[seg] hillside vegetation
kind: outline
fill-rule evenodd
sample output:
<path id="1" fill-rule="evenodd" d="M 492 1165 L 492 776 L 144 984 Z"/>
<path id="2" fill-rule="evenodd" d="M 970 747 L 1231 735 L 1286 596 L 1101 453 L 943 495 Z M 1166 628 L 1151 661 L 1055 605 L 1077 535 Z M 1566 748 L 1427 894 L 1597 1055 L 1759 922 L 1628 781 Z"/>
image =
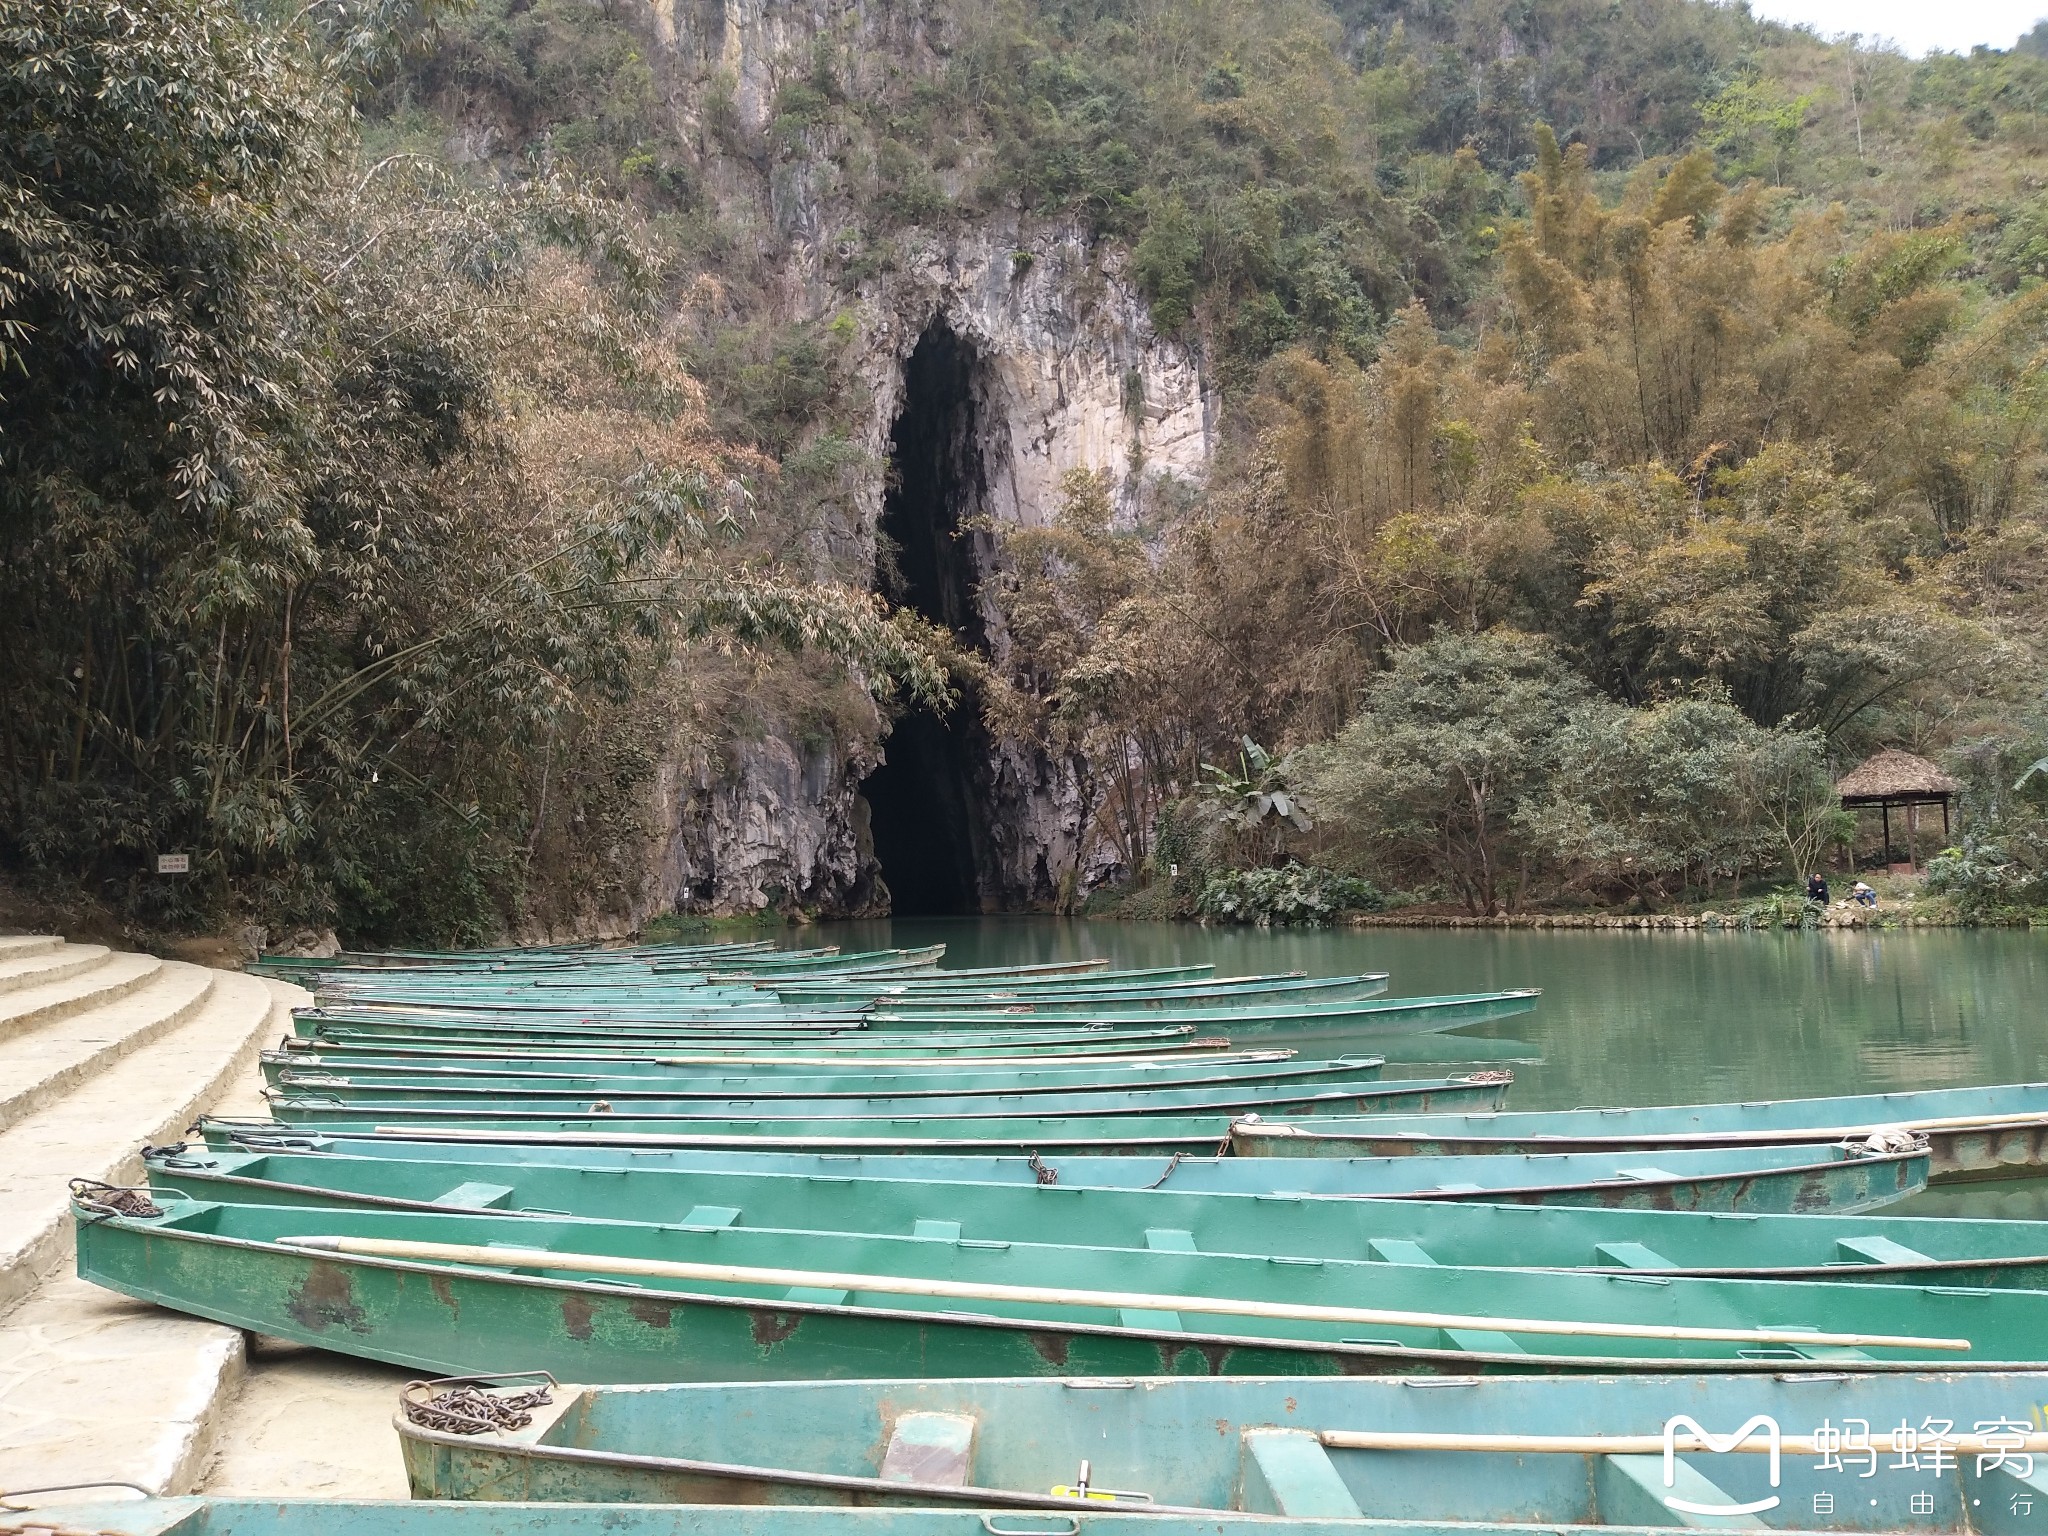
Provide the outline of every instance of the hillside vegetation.
<path id="1" fill-rule="evenodd" d="M 2048 901 L 2042 681 L 2044 346 L 2048 340 L 2048 47 L 1913 60 L 1785 30 L 1700 0 L 1071 0 L 927 0 L 824 31 L 756 133 L 735 109 L 731 76 L 692 73 L 621 5 L 485 0 L 468 9 L 0 0 L 11 66 L 0 80 L 0 542 L 0 862 L 19 882 L 86 889 L 153 921 L 197 922 L 237 908 L 371 939 L 475 937 L 530 916 L 623 905 L 644 784 L 665 747 L 773 728 L 871 746 L 896 698 L 942 691 L 945 641 L 883 611 L 847 550 L 855 487 L 882 473 L 854 444 L 865 401 L 847 355 L 859 286 L 893 270 L 912 231 L 1007 217 L 1076 222 L 1124 261 L 1160 328 L 1199 348 L 1224 404 L 1223 449 L 1205 485 L 1156 487 L 1133 524 L 1097 477 L 1072 476 L 1046 528 L 1007 531 L 993 598 L 1015 641 L 998 668 L 953 654 L 995 729 L 1082 762 L 1091 839 L 1154 910 L 1316 914 L 1395 890 L 1483 912 L 1541 902 L 1662 904 L 1808 868 L 1841 840 L 1829 777 L 1880 743 L 1939 757 L 1967 781 L 1962 848 L 1940 874 L 1968 910 L 2026 910 Z M 799 207 L 821 224 L 837 318 L 789 320 L 774 297 Z M 195 849 L 202 875 L 176 887 L 139 874 L 149 853 Z"/>

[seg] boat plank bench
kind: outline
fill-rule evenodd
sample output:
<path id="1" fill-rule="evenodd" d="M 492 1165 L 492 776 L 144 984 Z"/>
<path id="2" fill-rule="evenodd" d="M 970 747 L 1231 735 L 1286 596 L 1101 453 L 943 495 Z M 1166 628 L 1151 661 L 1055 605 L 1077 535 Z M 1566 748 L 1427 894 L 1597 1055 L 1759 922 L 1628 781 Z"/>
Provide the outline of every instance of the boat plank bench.
<path id="1" fill-rule="evenodd" d="M 1243 1507 L 1246 1512 L 1301 1518 L 1359 1519 L 1364 1514 L 1317 1435 L 1304 1429 L 1254 1428 L 1243 1431 Z"/>
<path id="2" fill-rule="evenodd" d="M 1604 1262 L 1638 1270 L 1672 1270 L 1678 1268 L 1676 1264 L 1640 1242 L 1620 1242 L 1597 1244 L 1595 1250 L 1597 1257 Z"/>
<path id="3" fill-rule="evenodd" d="M 470 1180 L 458 1185 L 437 1197 L 435 1203 L 465 1209 L 483 1210 L 502 1207 L 515 1192 L 513 1187 Z"/>
<path id="4" fill-rule="evenodd" d="M 719 1230 L 734 1226 L 741 1214 L 741 1210 L 735 1207 L 700 1204 L 692 1207 L 680 1223 L 683 1227 L 695 1230 Z"/>
<path id="5" fill-rule="evenodd" d="M 1768 1523 L 1754 1514 L 1720 1515 L 1684 1509 L 1671 1502 L 1707 1507 L 1740 1507 L 1741 1501 L 1734 1499 L 1686 1460 L 1675 1460 L 1671 1485 L 1665 1483 L 1664 1458 L 1656 1454 L 1610 1453 L 1599 1457 L 1595 1472 L 1595 1489 L 1603 1524 L 1667 1526 L 1715 1530 L 1768 1530 Z"/>
<path id="6" fill-rule="evenodd" d="M 1928 1256 L 1884 1236 L 1865 1236 L 1839 1239 L 1837 1246 L 1848 1257 L 1855 1260 L 1877 1264 L 1902 1264 L 1923 1265 L 1931 1262 Z"/>
<path id="7" fill-rule="evenodd" d="M 957 1487 L 969 1485 L 978 1420 L 973 1416 L 947 1412 L 914 1411 L 903 1413 L 895 1422 L 878 1471 L 883 1481 Z"/>

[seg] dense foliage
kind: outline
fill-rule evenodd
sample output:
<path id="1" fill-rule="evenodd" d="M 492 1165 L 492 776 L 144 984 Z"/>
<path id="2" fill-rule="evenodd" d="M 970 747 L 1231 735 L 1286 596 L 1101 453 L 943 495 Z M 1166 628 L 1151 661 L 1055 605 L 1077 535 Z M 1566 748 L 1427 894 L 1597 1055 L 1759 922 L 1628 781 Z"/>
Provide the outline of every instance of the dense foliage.
<path id="1" fill-rule="evenodd" d="M 176 921 L 242 900 L 273 922 L 335 923 L 359 938 L 479 938 L 515 915 L 538 852 L 587 865 L 605 848 L 562 846 L 563 815 L 615 814 L 650 764 L 634 764 L 629 715 L 679 649 L 714 634 L 742 644 L 808 645 L 861 666 L 875 685 L 942 686 L 926 651 L 864 592 L 790 582 L 746 551 L 751 454 L 713 435 L 698 388 L 657 342 L 662 255 L 624 212 L 553 178 L 502 191 L 462 184 L 406 155 L 357 165 L 343 103 L 382 17 L 362 30 L 278 28 L 223 0 L 7 0 L 0 4 L 0 464 L 0 855 L 18 871 L 86 881 L 141 915 Z M 143 878 L 149 855 L 190 849 L 197 876 L 184 884 Z"/>
<path id="2" fill-rule="evenodd" d="M 661 759 L 769 731 L 870 751 L 891 689 L 941 687 L 930 640 L 864 594 L 876 464 L 856 350 L 868 304 L 931 227 L 1079 225 L 1216 382 L 1224 449 L 1206 486 L 1123 487 L 1077 472 L 1036 526 L 995 530 L 1004 558 L 983 594 L 1006 622 L 993 657 L 953 655 L 997 733 L 1073 766 L 1085 823 L 1081 862 L 1140 884 L 1182 863 L 1176 910 L 1306 911 L 1341 873 L 1482 911 L 1540 901 L 1657 903 L 1806 869 L 1841 846 L 1827 777 L 1880 743 L 1939 756 L 1966 781 L 1962 841 L 1935 879 L 1971 910 L 2002 913 L 2048 900 L 2042 718 L 2044 362 L 2048 362 L 2048 48 L 1924 59 L 1813 39 L 1703 0 L 936 0 L 852 8 L 765 71 L 580 0 L 487 0 L 434 16 L 400 0 L 276 9 L 208 0 L 0 0 L 0 865 L 173 918 L 239 906 L 368 938 L 475 936 L 515 919 L 630 906 L 646 785 Z M 192 848 L 204 874 L 186 887 L 138 878 L 150 852 Z"/>

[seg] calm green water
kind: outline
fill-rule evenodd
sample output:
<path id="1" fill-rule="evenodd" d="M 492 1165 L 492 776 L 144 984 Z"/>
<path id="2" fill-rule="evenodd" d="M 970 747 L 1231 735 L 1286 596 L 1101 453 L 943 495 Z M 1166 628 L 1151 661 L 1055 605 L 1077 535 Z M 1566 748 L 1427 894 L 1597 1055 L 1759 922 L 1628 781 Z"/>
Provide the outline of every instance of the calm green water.
<path id="1" fill-rule="evenodd" d="M 2048 936 L 2014 931 L 1927 930 L 1889 934 L 1206 929 L 1194 924 L 1096 923 L 1040 918 L 852 922 L 805 930 L 791 942 L 831 941 L 853 949 L 946 942 L 950 966 L 1014 964 L 1099 955 L 1122 967 L 1212 961 L 1222 974 L 1300 970 L 1315 974 L 1388 971 L 1390 995 L 1446 994 L 1534 986 L 1544 993 L 1533 1013 L 1459 1032 L 1358 1045 L 1389 1058 L 1388 1076 L 1433 1076 L 1432 1064 L 1506 1063 L 1516 1074 L 1510 1107 L 1536 1109 L 1817 1096 L 2048 1079 Z M 2048 1219 L 2048 1180 L 1931 1190 L 1893 1208 L 1897 1213 Z M 1326 1038 L 1298 1042 L 1307 1055 L 1337 1055 L 1345 1046 Z M 1289 1044 L 1284 1036 L 1262 1035 L 1259 1043 Z"/>
<path id="2" fill-rule="evenodd" d="M 1531 1109 L 1821 1095 L 2048 1079 L 2048 937 L 2024 932 L 1939 930 L 1892 934 L 1531 932 L 1491 930 L 1253 930 L 1020 918 L 837 923 L 805 932 L 854 948 L 946 942 L 949 966 L 1010 964 L 1099 955 L 1125 967 L 1212 961 L 1221 973 L 1299 970 L 1322 974 L 1380 970 L 1391 972 L 1390 995 L 1422 995 L 1534 986 L 1544 993 L 1533 1013 L 1455 1034 L 1369 1044 L 1400 1062 L 1502 1060 L 1514 1065 L 1513 1107 Z"/>

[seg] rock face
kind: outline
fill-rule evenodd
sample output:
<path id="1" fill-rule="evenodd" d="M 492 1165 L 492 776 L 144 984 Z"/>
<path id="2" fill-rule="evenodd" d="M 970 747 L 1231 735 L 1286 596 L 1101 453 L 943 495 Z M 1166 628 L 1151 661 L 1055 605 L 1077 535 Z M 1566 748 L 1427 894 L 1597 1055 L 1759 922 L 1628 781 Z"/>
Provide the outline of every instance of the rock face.
<path id="1" fill-rule="evenodd" d="M 890 464 L 906 409 L 923 409 L 906 391 L 906 367 L 924 339 L 942 333 L 965 353 L 971 429 L 939 535 L 960 565 L 949 576 L 973 612 L 943 614 L 920 593 L 889 592 L 1001 659 L 1007 643 L 998 613 L 974 597 L 994 558 L 991 540 L 953 530 L 978 518 L 1030 525 L 1051 519 L 1061 478 L 1075 468 L 1109 473 L 1122 517 L 1134 516 L 1151 483 L 1200 480 L 1212 451 L 1215 405 L 1197 355 L 1154 333 L 1143 298 L 1124 276 L 1123 253 L 1070 226 L 1037 225 L 1010 213 L 976 224 L 899 233 L 880 273 L 847 279 L 844 246 L 860 227 L 860 210 L 830 185 L 830 157 L 779 160 L 765 148 L 778 90 L 811 69 L 817 40 L 854 41 L 899 59 L 931 59 L 939 45 L 917 3 L 871 6 L 851 0 L 779 5 L 768 0 L 649 0 L 651 30 L 680 73 L 705 83 L 678 106 L 686 117 L 719 98 L 732 136 L 764 146 L 752 167 L 728 165 L 714 179 L 731 195 L 768 160 L 762 197 L 775 233 L 776 289 L 788 320 L 848 317 L 857 328 L 854 363 L 870 407 L 861 444 L 875 465 Z M 772 738 L 734 745 L 722 768 L 671 763 L 655 787 L 664 842 L 654 855 L 649 910 L 742 911 L 793 905 L 833 914 L 885 909 L 890 899 L 860 785 L 878 764 L 855 744 L 815 750 Z M 953 723 L 955 766 L 972 813 L 974 907 L 990 910 L 1050 904 L 1065 886 L 1089 884 L 1109 867 L 1079 868 L 1081 797 L 1072 766 Z M 821 531 L 820 558 L 838 567 L 874 571 L 890 477 L 878 473 L 856 496 L 847 522 Z M 884 850 L 903 842 L 899 829 L 877 826 Z"/>
<path id="2" fill-rule="evenodd" d="M 692 910 L 729 914 L 798 908 L 855 916 L 873 910 L 878 899 L 864 805 L 857 787 L 871 763 L 842 760 L 830 743 L 802 751 L 774 735 L 735 745 L 729 765 L 704 761 L 664 764 L 653 787 L 660 837 L 644 910 L 635 919 L 667 911 Z"/>

